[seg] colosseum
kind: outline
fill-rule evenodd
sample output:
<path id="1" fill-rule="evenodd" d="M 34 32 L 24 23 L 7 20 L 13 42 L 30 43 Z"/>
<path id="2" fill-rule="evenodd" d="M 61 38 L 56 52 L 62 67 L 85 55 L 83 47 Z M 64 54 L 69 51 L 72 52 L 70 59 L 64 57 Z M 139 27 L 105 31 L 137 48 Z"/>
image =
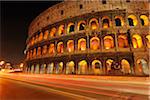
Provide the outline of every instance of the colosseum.
<path id="1" fill-rule="evenodd" d="M 149 60 L 150 40 L 149 23 L 150 19 L 149 12 L 149 1 L 147 0 L 135 1 L 137 0 L 81 0 L 73 1 L 65 0 L 49 8 L 37 16 L 31 23 L 28 30 L 28 37 L 26 43 L 26 58 L 25 60 L 26 64 L 25 73 L 46 74 L 58 74 L 97 75 L 111 75 L 144 76 L 148 76 L 150 71 L 149 70 Z"/>

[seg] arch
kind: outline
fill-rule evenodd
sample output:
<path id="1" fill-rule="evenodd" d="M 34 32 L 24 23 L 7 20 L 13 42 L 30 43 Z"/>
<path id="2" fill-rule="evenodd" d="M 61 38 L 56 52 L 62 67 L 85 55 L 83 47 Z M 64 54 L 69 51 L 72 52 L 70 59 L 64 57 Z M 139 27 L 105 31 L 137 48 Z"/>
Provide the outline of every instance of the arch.
<path id="1" fill-rule="evenodd" d="M 112 69 L 112 65 L 114 61 L 115 60 L 109 59 L 107 59 L 106 62 L 107 73 L 109 73 Z"/>
<path id="2" fill-rule="evenodd" d="M 74 32 L 75 31 L 75 27 L 74 23 L 70 23 L 68 24 L 67 33 Z"/>
<path id="3" fill-rule="evenodd" d="M 33 56 L 33 52 L 34 51 L 30 50 L 30 58 L 34 57 Z"/>
<path id="4" fill-rule="evenodd" d="M 82 38 L 78 40 L 78 50 L 85 51 L 86 49 L 86 39 Z"/>
<path id="5" fill-rule="evenodd" d="M 131 70 L 129 62 L 125 59 L 122 59 L 121 62 L 122 72 L 125 74 L 131 74 Z"/>
<path id="6" fill-rule="evenodd" d="M 140 17 L 141 25 L 143 26 L 147 26 L 149 23 L 148 17 L 145 15 L 141 15 Z"/>
<path id="7" fill-rule="evenodd" d="M 43 34 L 42 31 L 39 35 L 39 39 L 38 40 L 39 42 L 43 40 Z"/>
<path id="8" fill-rule="evenodd" d="M 41 47 L 38 47 L 37 56 L 40 56 L 41 54 Z"/>
<path id="9" fill-rule="evenodd" d="M 90 18 L 90 27 L 93 31 L 94 30 L 98 28 L 98 20 L 96 18 L 92 18 L 91 20 Z"/>
<path id="10" fill-rule="evenodd" d="M 135 34 L 132 36 L 132 40 L 133 48 L 142 48 L 143 44 L 141 36 L 137 34 Z"/>
<path id="11" fill-rule="evenodd" d="M 110 22 L 110 18 L 108 16 L 104 16 L 102 19 L 102 28 L 109 28 L 111 23 Z"/>
<path id="12" fill-rule="evenodd" d="M 36 57 L 36 48 L 34 48 L 33 53 L 33 57 Z"/>
<path id="13" fill-rule="evenodd" d="M 57 52 L 59 53 L 63 53 L 64 52 L 63 47 L 64 49 L 63 42 L 59 42 L 57 45 Z"/>
<path id="14" fill-rule="evenodd" d="M 100 47 L 100 42 L 99 38 L 95 36 L 96 37 L 92 37 L 90 40 L 90 48 L 93 50 L 98 50 Z"/>
<path id="15" fill-rule="evenodd" d="M 38 41 L 39 36 L 37 34 L 35 38 L 35 43 L 39 42 Z"/>
<path id="16" fill-rule="evenodd" d="M 92 67 L 94 74 L 103 74 L 102 65 L 102 63 L 98 60 L 93 60 L 92 63 Z"/>
<path id="17" fill-rule="evenodd" d="M 85 21 L 81 21 L 79 22 L 78 23 L 78 29 L 79 31 L 84 30 L 85 30 L 86 24 L 86 22 Z"/>
<path id="18" fill-rule="evenodd" d="M 50 37 L 54 37 L 56 33 L 56 29 L 57 28 L 53 27 L 50 32 Z"/>
<path id="19" fill-rule="evenodd" d="M 64 73 L 63 72 L 63 62 L 59 62 L 56 67 L 56 74 Z"/>
<path id="20" fill-rule="evenodd" d="M 50 74 L 54 73 L 54 63 L 49 63 L 51 64 L 48 64 L 47 70 L 47 74 Z"/>
<path id="21" fill-rule="evenodd" d="M 86 60 L 83 60 L 79 62 L 78 65 L 78 74 L 87 74 L 88 68 L 88 66 Z"/>
<path id="22" fill-rule="evenodd" d="M 114 48 L 114 40 L 112 36 L 105 36 L 104 39 L 104 47 L 105 49 L 109 49 Z"/>
<path id="23" fill-rule="evenodd" d="M 122 16 L 115 16 L 115 22 L 116 26 L 123 26 L 124 24 L 124 22 Z"/>
<path id="24" fill-rule="evenodd" d="M 49 52 L 48 50 L 49 54 L 54 54 L 55 52 L 55 48 L 53 43 L 52 42 L 49 46 Z"/>
<path id="25" fill-rule="evenodd" d="M 74 74 L 75 72 L 75 65 L 74 61 L 69 61 L 71 62 L 67 62 L 66 67 L 66 74 Z"/>
<path id="26" fill-rule="evenodd" d="M 129 26 L 136 26 L 138 22 L 136 16 L 134 15 L 130 15 L 129 14 L 128 19 Z"/>
<path id="27" fill-rule="evenodd" d="M 31 68 L 31 73 L 34 73 L 34 65 L 32 65 Z"/>
<path id="28" fill-rule="evenodd" d="M 47 52 L 47 45 L 44 45 L 43 47 L 42 54 L 46 54 Z"/>
<path id="29" fill-rule="evenodd" d="M 47 29 L 44 33 L 44 40 L 48 39 L 49 31 Z"/>
<path id="30" fill-rule="evenodd" d="M 146 43 L 148 48 L 150 48 L 150 34 L 146 36 Z"/>
<path id="31" fill-rule="evenodd" d="M 32 37 L 31 41 L 31 45 L 33 45 L 35 42 L 35 37 Z"/>
<path id="32" fill-rule="evenodd" d="M 68 40 L 67 45 L 67 51 L 69 52 L 73 52 L 74 50 L 74 41 L 72 40 Z"/>
<path id="33" fill-rule="evenodd" d="M 126 48 L 130 45 L 128 45 L 128 40 L 126 35 L 119 35 L 118 38 L 118 47 L 121 48 Z"/>
<path id="34" fill-rule="evenodd" d="M 38 64 L 36 64 L 35 71 L 36 74 L 39 74 L 40 69 L 40 65 Z"/>
<path id="35" fill-rule="evenodd" d="M 62 35 L 66 33 L 65 32 L 64 25 L 60 25 L 58 29 L 58 35 Z"/>
<path id="36" fill-rule="evenodd" d="M 45 74 L 46 70 L 46 64 L 42 64 L 40 68 L 40 74 Z"/>
<path id="37" fill-rule="evenodd" d="M 149 75 L 149 67 L 147 61 L 144 59 L 137 59 L 137 68 L 138 72 L 145 75 Z"/>

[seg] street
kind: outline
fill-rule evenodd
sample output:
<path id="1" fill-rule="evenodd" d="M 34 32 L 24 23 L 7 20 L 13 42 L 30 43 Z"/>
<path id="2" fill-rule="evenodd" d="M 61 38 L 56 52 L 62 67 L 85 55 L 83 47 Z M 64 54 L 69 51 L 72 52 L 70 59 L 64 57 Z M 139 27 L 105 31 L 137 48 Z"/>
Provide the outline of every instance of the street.
<path id="1" fill-rule="evenodd" d="M 0 74 L 0 100 L 62 100 L 112 100 L 148 100 L 149 90 L 149 83 L 143 82 L 118 81 L 104 80 L 100 80 L 85 78 L 81 78 L 80 76 L 54 75 L 43 75 L 23 74 L 17 74 L 13 73 L 15 74 Z M 87 77 L 89 76 L 85 76 L 83 77 Z"/>

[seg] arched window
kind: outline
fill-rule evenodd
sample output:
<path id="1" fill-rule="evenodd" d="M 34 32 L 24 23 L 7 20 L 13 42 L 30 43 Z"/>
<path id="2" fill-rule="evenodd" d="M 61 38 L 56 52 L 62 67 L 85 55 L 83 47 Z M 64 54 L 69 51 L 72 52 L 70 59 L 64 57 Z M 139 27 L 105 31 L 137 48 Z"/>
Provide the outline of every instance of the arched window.
<path id="1" fill-rule="evenodd" d="M 57 64 L 56 69 L 56 74 L 59 74 L 63 72 L 63 62 L 61 62 Z"/>
<path id="2" fill-rule="evenodd" d="M 56 33 L 56 29 L 57 28 L 53 27 L 50 32 L 50 37 L 54 37 Z"/>
<path id="3" fill-rule="evenodd" d="M 115 16 L 115 22 L 116 26 L 123 26 L 124 24 L 123 18 L 120 16 Z"/>
<path id="4" fill-rule="evenodd" d="M 86 60 L 83 60 L 79 62 L 78 65 L 78 74 L 87 74 L 88 68 L 88 66 Z"/>
<path id="5" fill-rule="evenodd" d="M 121 65 L 123 73 L 126 74 L 130 74 L 131 72 L 130 64 L 129 63 L 126 59 L 122 59 L 121 61 Z"/>
<path id="6" fill-rule="evenodd" d="M 74 50 L 74 41 L 72 40 L 68 40 L 67 44 L 67 48 L 68 52 L 73 52 Z"/>
<path id="7" fill-rule="evenodd" d="M 74 23 L 69 23 L 68 26 L 67 32 L 70 33 L 70 32 L 74 32 L 75 31 L 75 27 Z"/>
<path id="8" fill-rule="evenodd" d="M 41 47 L 38 47 L 37 54 L 37 56 L 40 56 L 41 54 Z"/>
<path id="9" fill-rule="evenodd" d="M 49 32 L 47 29 L 44 33 L 44 39 L 46 40 L 48 38 Z"/>
<path id="10" fill-rule="evenodd" d="M 92 62 L 92 67 L 94 74 L 102 74 L 103 72 L 102 68 L 102 64 L 99 60 L 95 60 L 93 61 Z"/>
<path id="11" fill-rule="evenodd" d="M 100 41 L 98 37 L 94 37 L 90 39 L 90 48 L 93 50 L 98 50 L 100 47 Z"/>
<path id="12" fill-rule="evenodd" d="M 105 49 L 109 49 L 114 48 L 114 38 L 113 40 L 112 36 L 105 36 L 104 39 L 104 47 Z"/>
<path id="13" fill-rule="evenodd" d="M 46 45 L 44 46 L 43 47 L 42 53 L 43 55 L 47 53 L 47 45 Z"/>
<path id="14" fill-rule="evenodd" d="M 35 40 L 34 36 L 33 38 L 32 36 L 31 45 L 33 45 L 35 41 Z"/>
<path id="15" fill-rule="evenodd" d="M 138 59 L 137 62 L 137 69 L 138 73 L 144 74 L 147 75 L 149 74 L 149 69 L 147 61 L 144 59 Z"/>
<path id="16" fill-rule="evenodd" d="M 57 45 L 57 52 L 59 53 L 63 53 L 63 42 L 59 42 Z"/>
<path id="17" fill-rule="evenodd" d="M 148 17 L 145 15 L 141 15 L 140 18 L 142 27 L 143 26 L 147 26 L 149 23 Z"/>
<path id="18" fill-rule="evenodd" d="M 65 32 L 64 25 L 60 25 L 58 31 L 58 35 L 62 35 L 66 33 Z"/>
<path id="19" fill-rule="evenodd" d="M 147 47 L 150 48 L 150 34 L 146 36 L 146 39 Z"/>
<path id="20" fill-rule="evenodd" d="M 78 40 L 78 50 L 84 51 L 85 49 L 86 51 L 86 40 L 83 38 L 82 38 Z"/>
<path id="21" fill-rule="evenodd" d="M 128 19 L 129 26 L 136 26 L 138 21 L 137 20 L 136 16 L 132 15 L 130 15 L 129 14 Z"/>
<path id="22" fill-rule="evenodd" d="M 126 35 L 119 35 L 118 38 L 118 44 L 119 48 L 127 48 L 128 46 L 128 40 Z"/>
<path id="23" fill-rule="evenodd" d="M 34 57 L 33 56 L 33 52 L 34 51 L 30 50 L 30 58 Z"/>
<path id="24" fill-rule="evenodd" d="M 54 54 L 55 53 L 55 49 L 53 48 L 55 48 L 53 43 L 52 42 L 49 46 L 49 54 Z"/>
<path id="25" fill-rule="evenodd" d="M 141 48 L 143 45 L 142 39 L 140 35 L 136 34 L 132 36 L 132 40 L 133 48 Z"/>
<path id="26" fill-rule="evenodd" d="M 43 35 L 42 31 L 39 35 L 39 41 L 42 41 L 43 39 Z"/>
<path id="27" fill-rule="evenodd" d="M 67 62 L 66 67 L 66 74 L 74 74 L 75 72 L 75 65 L 74 61 L 69 61 L 71 62 Z"/>
<path id="28" fill-rule="evenodd" d="M 98 20 L 96 18 L 92 18 L 90 21 L 90 26 L 92 30 L 94 30 L 98 28 Z"/>
<path id="29" fill-rule="evenodd" d="M 35 43 L 39 42 L 38 41 L 39 36 L 37 35 L 36 34 Z"/>
<path id="30" fill-rule="evenodd" d="M 110 18 L 106 16 L 105 15 L 102 19 L 102 27 L 105 28 L 109 28 L 110 26 Z"/>
<path id="31" fill-rule="evenodd" d="M 78 24 L 78 30 L 81 31 L 81 30 L 85 30 L 86 22 L 84 21 L 80 21 Z"/>
<path id="32" fill-rule="evenodd" d="M 33 57 L 36 57 L 36 48 L 34 48 L 33 53 Z"/>

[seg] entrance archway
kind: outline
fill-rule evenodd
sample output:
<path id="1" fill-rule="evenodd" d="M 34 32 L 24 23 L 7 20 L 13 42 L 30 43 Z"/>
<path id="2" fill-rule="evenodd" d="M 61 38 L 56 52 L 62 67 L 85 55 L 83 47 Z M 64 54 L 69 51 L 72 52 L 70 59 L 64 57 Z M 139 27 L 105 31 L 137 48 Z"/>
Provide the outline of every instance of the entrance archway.
<path id="1" fill-rule="evenodd" d="M 57 64 L 56 69 L 56 74 L 61 74 L 63 71 L 63 62 L 61 62 Z"/>
<path id="2" fill-rule="evenodd" d="M 137 69 L 139 74 L 149 75 L 149 69 L 147 61 L 144 59 L 138 59 L 137 62 Z"/>
<path id="3" fill-rule="evenodd" d="M 111 59 L 108 59 L 106 62 L 107 73 L 109 73 L 111 71 L 113 62 L 115 62 Z"/>
<path id="4" fill-rule="evenodd" d="M 78 74 L 87 74 L 88 68 L 88 66 L 86 60 L 83 60 L 79 62 L 78 65 Z"/>
<path id="5" fill-rule="evenodd" d="M 74 74 L 75 72 L 75 67 L 74 69 L 75 66 L 74 61 L 71 61 L 67 63 L 66 66 L 66 74 Z"/>
<path id="6" fill-rule="evenodd" d="M 39 74 L 39 69 L 40 71 L 39 64 L 37 64 L 35 68 L 35 73 L 38 74 Z"/>
<path id="7" fill-rule="evenodd" d="M 40 70 L 40 74 L 44 74 L 46 69 L 46 64 L 42 64 Z"/>
<path id="8" fill-rule="evenodd" d="M 92 67 L 94 74 L 103 74 L 102 65 L 102 64 L 99 60 L 96 60 L 92 61 Z"/>
<path id="9" fill-rule="evenodd" d="M 125 74 L 131 74 L 131 70 L 129 62 L 125 59 L 122 59 L 121 62 L 122 72 Z"/>
<path id="10" fill-rule="evenodd" d="M 34 73 L 34 65 L 32 65 L 31 68 L 31 73 Z"/>
<path id="11" fill-rule="evenodd" d="M 54 63 L 49 63 L 51 64 L 48 64 L 47 70 L 47 74 L 52 74 L 54 70 Z"/>

